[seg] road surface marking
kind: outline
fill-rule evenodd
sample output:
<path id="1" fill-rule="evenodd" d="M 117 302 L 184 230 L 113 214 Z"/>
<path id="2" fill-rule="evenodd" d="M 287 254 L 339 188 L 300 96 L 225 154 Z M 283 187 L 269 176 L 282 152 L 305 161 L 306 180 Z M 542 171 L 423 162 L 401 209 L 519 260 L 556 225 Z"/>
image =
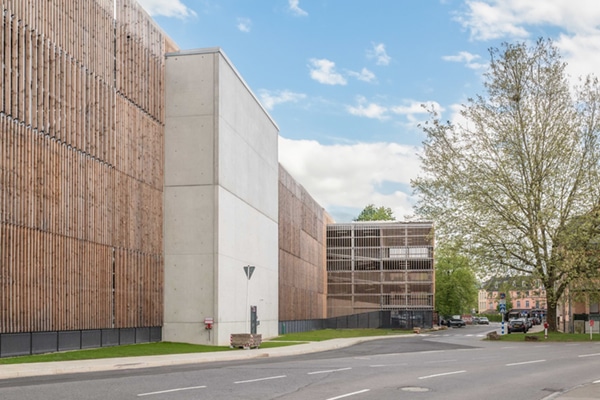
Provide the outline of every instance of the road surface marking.
<path id="1" fill-rule="evenodd" d="M 530 361 L 515 363 L 511 363 L 505 365 L 507 366 L 514 366 L 530 364 L 537 363 L 546 362 L 546 360 L 532 360 L 534 361 Z"/>
<path id="2" fill-rule="evenodd" d="M 327 399 L 328 400 L 335 400 L 347 397 L 358 394 L 364 393 L 370 391 L 370 389 L 365 389 L 359 391 L 346 394 L 334 397 Z"/>
<path id="3" fill-rule="evenodd" d="M 578 357 L 582 358 L 587 357 L 600 356 L 600 353 L 596 353 L 592 354 L 588 354 L 580 355 Z"/>
<path id="4" fill-rule="evenodd" d="M 206 388 L 206 386 L 197 386 L 193 387 L 190 387 L 173 389 L 160 391 L 146 393 L 138 394 L 137 396 L 139 397 L 152 395 L 168 393 L 180 391 L 191 390 Z"/>
<path id="5" fill-rule="evenodd" d="M 425 364 L 438 363 L 456 362 L 458 360 L 454 359 L 449 359 L 451 360 L 438 360 L 426 361 Z"/>
<path id="6" fill-rule="evenodd" d="M 335 372 L 349 370 L 353 369 L 351 367 L 347 367 L 347 368 L 336 369 L 332 370 L 327 370 L 311 372 L 307 373 L 309 375 L 315 374 L 319 374 Z"/>
<path id="7" fill-rule="evenodd" d="M 406 366 L 409 364 L 407 363 L 396 363 L 394 364 L 376 364 L 370 365 L 368 366 L 372 368 L 389 367 Z"/>
<path id="8" fill-rule="evenodd" d="M 420 377 L 417 379 L 427 379 L 431 378 L 444 376 L 456 374 L 464 373 L 467 371 L 465 370 L 459 370 L 461 371 L 456 371 L 444 373 L 439 374 L 431 375 Z"/>
<path id="9" fill-rule="evenodd" d="M 285 375 L 279 375 L 281 376 L 277 376 L 262 378 L 250 380 L 239 381 L 233 382 L 236 384 L 245 383 L 249 383 L 262 381 L 276 379 L 284 378 L 287 376 Z"/>

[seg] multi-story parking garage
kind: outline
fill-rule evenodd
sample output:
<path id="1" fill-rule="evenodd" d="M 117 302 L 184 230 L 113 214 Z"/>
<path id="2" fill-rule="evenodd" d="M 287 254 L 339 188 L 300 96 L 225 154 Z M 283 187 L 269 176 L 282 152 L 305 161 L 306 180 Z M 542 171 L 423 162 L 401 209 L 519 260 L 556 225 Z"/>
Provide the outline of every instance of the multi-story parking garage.
<path id="1" fill-rule="evenodd" d="M 327 240 L 328 316 L 331 317 L 380 310 L 390 310 L 395 320 L 420 319 L 427 325 L 431 323 L 434 307 L 434 277 L 433 224 L 429 222 L 374 222 L 363 222 L 331 224 L 327 226 Z"/>

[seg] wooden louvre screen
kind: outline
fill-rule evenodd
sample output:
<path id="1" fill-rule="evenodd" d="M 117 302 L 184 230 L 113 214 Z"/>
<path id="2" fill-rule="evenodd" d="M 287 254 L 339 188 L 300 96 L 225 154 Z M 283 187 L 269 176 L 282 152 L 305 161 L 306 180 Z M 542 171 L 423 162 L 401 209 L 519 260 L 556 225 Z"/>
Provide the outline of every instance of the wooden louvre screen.
<path id="1" fill-rule="evenodd" d="M 0 333 L 162 326 L 163 317 L 162 205 L 164 122 L 164 53 L 167 46 L 165 36 L 134 0 L 0 0 L 2 24 L 0 30 L 0 185 Z"/>

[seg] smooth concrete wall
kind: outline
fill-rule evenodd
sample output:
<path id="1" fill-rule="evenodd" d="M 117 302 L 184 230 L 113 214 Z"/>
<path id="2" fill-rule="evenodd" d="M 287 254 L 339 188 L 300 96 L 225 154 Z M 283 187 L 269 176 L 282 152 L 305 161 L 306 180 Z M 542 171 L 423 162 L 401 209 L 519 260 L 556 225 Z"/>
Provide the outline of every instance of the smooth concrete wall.
<path id="1" fill-rule="evenodd" d="M 231 333 L 249 333 L 250 305 L 257 305 L 260 323 L 257 331 L 265 337 L 277 336 L 278 330 L 278 156 L 277 150 L 278 129 L 226 57 L 219 49 L 202 50 L 168 54 L 166 64 L 165 202 L 165 320 L 162 339 L 169 341 L 225 345 L 229 343 Z M 242 268 L 248 264 L 257 267 L 249 281 Z M 205 330 L 204 321 L 208 316 L 216 321 L 211 332 Z"/>

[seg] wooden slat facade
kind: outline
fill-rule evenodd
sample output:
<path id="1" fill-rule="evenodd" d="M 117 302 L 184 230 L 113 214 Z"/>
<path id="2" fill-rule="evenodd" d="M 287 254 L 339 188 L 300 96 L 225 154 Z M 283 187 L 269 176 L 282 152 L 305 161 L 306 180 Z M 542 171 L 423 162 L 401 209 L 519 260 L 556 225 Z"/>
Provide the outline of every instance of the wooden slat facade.
<path id="1" fill-rule="evenodd" d="M 279 171 L 279 320 L 283 321 L 320 319 L 327 318 L 327 282 L 325 265 L 326 255 L 326 225 L 334 221 L 326 212 L 310 195 L 281 165 Z"/>
<path id="2" fill-rule="evenodd" d="M 37 332 L 162 326 L 163 319 L 162 198 L 163 193 L 164 89 L 164 53 L 176 48 L 134 0 L 0 0 L 2 23 L 0 27 L 0 168 L 0 333 Z"/>

